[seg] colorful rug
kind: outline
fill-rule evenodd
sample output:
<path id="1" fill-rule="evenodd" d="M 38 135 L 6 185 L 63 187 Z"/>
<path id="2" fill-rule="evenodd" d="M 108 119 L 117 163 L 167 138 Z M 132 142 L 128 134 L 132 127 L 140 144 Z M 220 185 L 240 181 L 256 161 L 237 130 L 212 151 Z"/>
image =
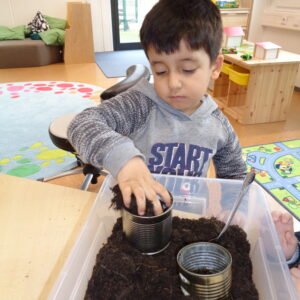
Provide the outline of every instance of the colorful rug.
<path id="1" fill-rule="evenodd" d="M 65 114 L 75 112 L 79 112 L 88 107 L 94 106 L 98 104 L 100 100 L 99 96 L 103 89 L 96 86 L 82 83 L 70 82 L 21 82 L 0 84 L 0 109 L 1 113 L 0 124 L 0 173 L 33 179 L 51 176 L 76 167 L 76 160 L 72 154 L 55 147 L 51 141 L 49 136 L 48 129 L 51 121 Z"/>
<path id="2" fill-rule="evenodd" d="M 243 153 L 248 169 L 256 172 L 256 181 L 267 191 L 285 208 L 298 220 L 300 220 L 300 139 L 296 140 L 293 140 L 262 145 L 260 145 L 243 148 Z"/>

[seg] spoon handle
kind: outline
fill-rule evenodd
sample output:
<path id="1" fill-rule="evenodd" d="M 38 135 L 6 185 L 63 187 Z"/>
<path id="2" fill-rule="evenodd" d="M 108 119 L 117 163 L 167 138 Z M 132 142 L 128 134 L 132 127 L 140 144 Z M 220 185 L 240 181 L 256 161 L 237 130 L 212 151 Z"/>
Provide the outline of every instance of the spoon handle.
<path id="1" fill-rule="evenodd" d="M 249 185 L 254 181 L 255 177 L 255 173 L 253 172 L 248 172 L 243 182 L 243 184 L 238 197 L 234 204 L 233 208 L 226 221 L 225 225 L 220 233 L 217 238 L 218 240 L 220 237 L 226 230 L 231 223 L 232 220 L 244 196 L 247 192 L 249 188 Z"/>

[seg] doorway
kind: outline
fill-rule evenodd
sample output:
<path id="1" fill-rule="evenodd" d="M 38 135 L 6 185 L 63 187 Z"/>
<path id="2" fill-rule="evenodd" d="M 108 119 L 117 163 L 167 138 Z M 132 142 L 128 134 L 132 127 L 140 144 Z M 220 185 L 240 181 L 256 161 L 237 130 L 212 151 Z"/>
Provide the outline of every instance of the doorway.
<path id="1" fill-rule="evenodd" d="M 145 16 L 148 12 L 159 0 L 111 0 L 112 19 L 113 37 L 113 43 L 114 51 L 120 50 L 124 50 L 141 49 L 141 46 L 139 36 L 139 31 Z"/>

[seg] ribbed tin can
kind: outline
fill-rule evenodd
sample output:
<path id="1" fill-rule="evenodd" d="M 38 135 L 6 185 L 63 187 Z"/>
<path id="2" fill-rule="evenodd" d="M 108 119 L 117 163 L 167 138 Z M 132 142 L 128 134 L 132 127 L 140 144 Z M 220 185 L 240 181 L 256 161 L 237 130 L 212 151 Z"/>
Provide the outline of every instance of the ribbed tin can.
<path id="1" fill-rule="evenodd" d="M 178 253 L 177 258 L 177 262 L 179 269 L 180 282 L 182 291 L 186 295 L 190 295 L 197 299 L 208 299 L 210 300 L 231 299 L 231 290 L 232 276 L 231 272 L 232 264 L 232 257 L 228 250 L 218 244 L 205 242 L 196 243 L 190 244 L 182 248 Z"/>
<path id="2" fill-rule="evenodd" d="M 172 232 L 172 214 L 173 202 L 169 208 L 166 211 L 160 215 L 156 216 L 145 216 L 135 215 L 126 210 L 127 209 L 122 209 L 122 220 L 123 230 L 127 238 L 131 243 L 134 246 L 138 249 L 144 254 L 152 255 L 161 252 L 166 249 L 169 244 Z"/>

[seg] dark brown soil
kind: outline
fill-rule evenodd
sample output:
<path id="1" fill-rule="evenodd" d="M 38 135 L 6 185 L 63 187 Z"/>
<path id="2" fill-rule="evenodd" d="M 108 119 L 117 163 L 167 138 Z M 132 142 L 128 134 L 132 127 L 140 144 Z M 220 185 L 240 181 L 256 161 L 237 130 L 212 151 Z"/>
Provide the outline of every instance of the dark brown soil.
<path id="1" fill-rule="evenodd" d="M 193 270 L 193 273 L 199 274 L 201 275 L 205 275 L 214 274 L 218 271 L 208 269 L 206 268 L 200 268 L 202 269 Z"/>
<path id="2" fill-rule="evenodd" d="M 159 254 L 151 256 L 143 255 L 140 252 L 130 245 L 122 231 L 122 222 L 120 217 L 114 226 L 113 231 L 107 242 L 98 253 L 92 276 L 89 282 L 87 291 L 85 297 L 86 300 L 115 299 L 151 299 L 155 300 L 160 299 L 190 299 L 192 298 L 183 296 L 180 287 L 176 257 L 179 250 L 185 245 L 196 242 L 207 241 L 216 236 L 221 230 L 224 225 L 224 223 L 214 218 L 201 218 L 197 220 L 185 219 L 173 217 L 173 230 L 170 245 L 166 250 Z M 232 299 L 244 300 L 258 299 L 258 293 L 252 280 L 252 264 L 249 256 L 250 246 L 246 238 L 246 233 L 238 226 L 234 225 L 229 227 L 220 240 L 219 244 L 228 249 L 232 256 Z"/>

